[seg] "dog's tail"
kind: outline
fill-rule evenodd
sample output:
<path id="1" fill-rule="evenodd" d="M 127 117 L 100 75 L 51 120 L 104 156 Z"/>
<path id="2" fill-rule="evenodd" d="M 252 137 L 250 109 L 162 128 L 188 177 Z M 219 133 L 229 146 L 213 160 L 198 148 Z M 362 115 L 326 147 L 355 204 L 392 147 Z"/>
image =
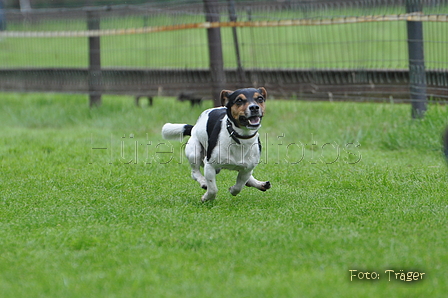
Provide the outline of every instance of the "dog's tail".
<path id="1" fill-rule="evenodd" d="M 178 124 L 166 123 L 162 128 L 162 137 L 167 140 L 177 140 L 181 141 L 185 136 L 191 136 L 191 131 L 193 127 L 192 125 L 186 124 Z"/>

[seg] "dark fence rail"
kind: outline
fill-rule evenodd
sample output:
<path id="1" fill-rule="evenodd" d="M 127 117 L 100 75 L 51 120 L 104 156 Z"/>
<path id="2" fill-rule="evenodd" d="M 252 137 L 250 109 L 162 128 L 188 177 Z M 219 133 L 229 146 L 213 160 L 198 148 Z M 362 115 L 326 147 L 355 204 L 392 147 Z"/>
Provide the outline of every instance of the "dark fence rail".
<path id="1" fill-rule="evenodd" d="M 409 91 L 410 76 L 408 70 L 314 70 L 255 69 L 243 71 L 244 82 L 240 81 L 241 73 L 236 70 L 225 70 L 226 88 L 234 89 L 246 86 L 265 86 L 269 91 L 270 96 L 277 98 L 294 98 L 308 100 L 384 101 L 405 102 L 411 102 Z M 212 79 L 209 69 L 189 69 L 179 70 L 157 69 L 144 70 L 134 69 L 102 69 L 101 74 L 101 80 L 97 82 L 97 92 L 108 94 L 118 94 L 154 96 L 177 96 L 181 93 L 191 93 L 210 100 L 210 86 Z M 0 90 L 5 91 L 87 93 L 92 93 L 89 73 L 89 69 L 20 69 L 0 70 Z M 427 90 L 427 96 L 440 102 L 447 102 L 448 94 L 448 72 L 444 71 L 431 70 L 426 72 Z"/>

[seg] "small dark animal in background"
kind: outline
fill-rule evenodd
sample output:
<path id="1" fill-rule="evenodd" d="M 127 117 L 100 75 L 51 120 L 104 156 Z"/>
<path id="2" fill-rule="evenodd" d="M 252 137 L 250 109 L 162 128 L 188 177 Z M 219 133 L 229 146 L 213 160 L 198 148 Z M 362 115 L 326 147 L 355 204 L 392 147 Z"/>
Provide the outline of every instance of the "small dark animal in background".
<path id="1" fill-rule="evenodd" d="M 178 95 L 177 100 L 182 101 L 180 102 L 186 101 L 190 101 L 192 107 L 196 105 L 199 106 L 201 106 L 202 102 L 202 98 L 197 96 L 192 93 L 185 93 L 183 92 Z"/>
<path id="2" fill-rule="evenodd" d="M 148 101 L 148 105 L 151 106 L 153 106 L 153 96 L 145 95 L 139 95 L 135 96 L 135 105 L 138 107 L 140 107 L 140 99 L 144 97 L 147 97 Z"/>

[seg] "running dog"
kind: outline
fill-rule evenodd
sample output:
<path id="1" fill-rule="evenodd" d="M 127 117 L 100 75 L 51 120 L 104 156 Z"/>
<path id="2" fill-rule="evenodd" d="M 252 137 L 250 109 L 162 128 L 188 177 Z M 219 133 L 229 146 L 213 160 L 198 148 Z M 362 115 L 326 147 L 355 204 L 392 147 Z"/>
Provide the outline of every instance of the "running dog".
<path id="1" fill-rule="evenodd" d="M 161 130 L 163 138 L 169 140 L 181 140 L 185 136 L 192 136 L 186 145 L 185 152 L 190 164 L 192 178 L 197 181 L 206 192 L 202 197 L 203 202 L 215 199 L 218 190 L 216 184 L 216 175 L 221 169 L 225 169 L 238 171 L 236 182 L 229 190 L 232 195 L 237 195 L 245 185 L 265 191 L 271 187 L 271 183 L 259 181 L 252 176 L 252 172 L 259 162 L 261 153 L 261 145 L 258 132 L 265 112 L 265 102 L 268 96 L 265 88 L 261 87 L 257 89 L 253 88 L 240 89 L 235 91 L 223 90 L 220 95 L 222 107 L 213 108 L 203 111 L 195 125 L 166 123 Z M 200 166 L 204 167 L 204 176 L 200 170 Z"/>

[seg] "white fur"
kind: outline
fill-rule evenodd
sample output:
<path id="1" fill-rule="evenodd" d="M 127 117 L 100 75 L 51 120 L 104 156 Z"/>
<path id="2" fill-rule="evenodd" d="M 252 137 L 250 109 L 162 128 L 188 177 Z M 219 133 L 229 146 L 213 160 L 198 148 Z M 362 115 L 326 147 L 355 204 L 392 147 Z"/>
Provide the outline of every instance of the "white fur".
<path id="1" fill-rule="evenodd" d="M 206 193 L 202 196 L 202 202 L 215 199 L 217 194 L 216 175 L 221 169 L 236 170 L 238 174 L 236 182 L 229 190 L 232 195 L 237 195 L 245 185 L 257 188 L 264 191 L 270 188 L 270 183 L 256 180 L 252 175 L 253 170 L 259 162 L 260 156 L 258 132 L 254 137 L 247 139 L 239 139 L 240 144 L 237 144 L 230 136 L 226 128 L 228 115 L 226 115 L 221 122 L 221 128 L 216 146 L 213 150 L 209 160 L 207 160 L 207 151 L 209 138 L 206 130 L 209 113 L 215 109 L 208 109 L 201 114 L 193 128 L 191 133 L 191 137 L 186 145 L 185 151 L 191 167 L 191 172 L 192 178 L 198 182 L 202 188 L 207 189 Z M 184 130 L 184 124 L 172 124 L 168 123 L 163 126 L 162 133 L 163 137 L 167 139 L 176 139 L 182 138 L 182 134 Z M 235 131 L 241 135 L 253 135 L 256 131 L 234 127 Z M 204 176 L 200 170 L 200 166 L 204 166 Z"/>
<path id="2" fill-rule="evenodd" d="M 167 140 L 175 140 L 182 141 L 183 137 L 184 128 L 186 124 L 178 124 L 166 123 L 162 128 L 162 137 Z"/>

